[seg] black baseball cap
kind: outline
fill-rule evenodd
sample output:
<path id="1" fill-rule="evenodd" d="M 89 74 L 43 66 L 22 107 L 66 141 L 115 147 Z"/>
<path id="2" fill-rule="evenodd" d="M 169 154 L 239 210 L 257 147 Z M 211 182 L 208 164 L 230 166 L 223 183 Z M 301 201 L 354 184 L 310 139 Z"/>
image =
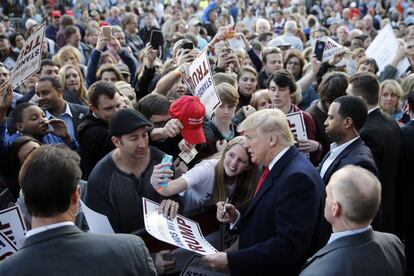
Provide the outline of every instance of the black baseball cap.
<path id="1" fill-rule="evenodd" d="M 109 123 L 109 129 L 112 136 L 120 136 L 131 133 L 136 130 L 143 127 L 148 126 L 152 126 L 152 123 L 145 118 L 141 113 L 135 110 L 129 108 L 125 108 L 118 111 L 110 118 Z"/>

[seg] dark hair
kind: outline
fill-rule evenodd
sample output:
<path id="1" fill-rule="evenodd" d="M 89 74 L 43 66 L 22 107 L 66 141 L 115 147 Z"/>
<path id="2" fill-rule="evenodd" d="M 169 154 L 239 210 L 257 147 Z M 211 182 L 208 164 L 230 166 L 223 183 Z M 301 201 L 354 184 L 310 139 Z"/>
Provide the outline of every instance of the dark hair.
<path id="1" fill-rule="evenodd" d="M 16 32 L 12 34 L 9 38 L 9 40 L 10 42 L 13 47 L 17 47 L 16 43 L 16 39 L 18 36 L 22 36 L 24 39 L 25 37 L 22 33 Z"/>
<path id="2" fill-rule="evenodd" d="M 263 51 L 263 47 L 261 43 L 257 40 L 253 39 L 255 40 L 250 40 L 249 42 L 253 49 L 257 51 L 261 52 Z"/>
<path id="3" fill-rule="evenodd" d="M 41 144 L 39 141 L 32 137 L 24 135 L 19 137 L 11 144 L 10 149 L 10 157 L 12 176 L 15 177 L 17 182 L 18 174 L 19 172 L 21 167 L 21 163 L 18 157 L 19 152 L 22 147 L 30 142 L 34 142 L 39 144 L 40 146 Z"/>
<path id="4" fill-rule="evenodd" d="M 366 120 L 368 111 L 366 106 L 362 99 L 358 97 L 352 96 L 341 96 L 333 101 L 340 104 L 338 112 L 344 119 L 348 117 L 352 119 L 354 127 L 358 132 L 362 127 Z"/>
<path id="5" fill-rule="evenodd" d="M 257 38 L 258 41 L 261 42 L 265 42 L 267 40 L 268 36 L 269 36 L 273 37 L 273 33 L 271 32 L 263 32 L 265 33 L 260 33 Z"/>
<path id="6" fill-rule="evenodd" d="M 414 91 L 412 91 L 408 94 L 407 98 L 407 102 L 409 106 L 410 111 L 413 112 L 414 112 Z"/>
<path id="7" fill-rule="evenodd" d="M 55 78 L 49 76 L 45 76 L 45 77 L 40 78 L 38 82 L 38 83 L 41 82 L 49 81 L 54 89 L 57 90 L 62 89 L 62 85 L 61 85 L 60 81 Z"/>
<path id="8" fill-rule="evenodd" d="M 75 23 L 74 17 L 73 17 L 69 15 L 65 14 L 63 15 L 62 15 L 60 19 L 59 24 L 65 28 L 69 26 L 74 25 Z"/>
<path id="9" fill-rule="evenodd" d="M 12 113 L 11 116 L 13 124 L 14 125 L 17 123 L 21 123 L 22 121 L 22 115 L 25 109 L 31 106 L 36 106 L 35 104 L 28 102 L 24 102 L 26 103 L 22 103 L 15 106 L 17 107 L 14 108 Z"/>
<path id="10" fill-rule="evenodd" d="M 44 66 L 53 66 L 60 67 L 57 64 L 50 59 L 43 59 L 41 62 L 41 67 L 40 71 L 42 70 Z"/>
<path id="11" fill-rule="evenodd" d="M 141 113 L 148 119 L 150 119 L 152 115 L 163 115 L 168 114 L 168 112 L 170 107 L 170 103 L 167 98 L 163 95 L 157 94 L 149 94 L 142 98 L 138 101 L 135 107 L 135 109 Z"/>
<path id="12" fill-rule="evenodd" d="M 80 158 L 78 154 L 66 147 L 62 147 L 50 145 L 42 145 L 27 158 L 21 169 L 19 177 L 19 182 L 23 192 L 26 206 L 31 215 L 37 217 L 52 217 L 63 213 L 67 211 L 71 204 L 71 199 L 79 183 L 81 175 L 81 171 L 79 166 L 80 162 Z"/>
<path id="13" fill-rule="evenodd" d="M 366 57 L 364 57 L 359 60 L 357 65 L 357 69 L 359 69 L 360 66 L 364 64 L 365 66 L 365 64 L 369 65 L 373 65 L 374 67 L 375 75 L 378 72 L 379 68 L 375 59 Z"/>
<path id="14" fill-rule="evenodd" d="M 95 107 L 98 107 L 98 103 L 99 99 L 101 96 L 105 96 L 109 98 L 109 99 L 113 99 L 118 91 L 116 87 L 113 83 L 105 81 L 97 81 L 91 85 L 88 90 L 88 100 L 91 105 Z"/>
<path id="15" fill-rule="evenodd" d="M 65 38 L 66 42 L 69 40 L 72 35 L 79 31 L 79 29 L 75 26 L 69 25 L 71 26 L 67 26 L 64 33 Z"/>
<path id="16" fill-rule="evenodd" d="M 276 85 L 283 88 L 288 87 L 290 91 L 290 94 L 294 94 L 297 89 L 297 85 L 294 77 L 292 73 L 289 71 L 285 69 L 280 69 L 282 70 L 278 70 L 271 75 L 268 80 L 267 86 L 269 87 L 271 81 L 275 82 Z"/>
<path id="17" fill-rule="evenodd" d="M 346 95 L 346 90 L 348 86 L 348 78 L 346 74 L 341 72 L 331 72 L 324 75 L 320 84 L 319 83 L 318 91 L 321 103 L 324 107 L 325 111 L 327 111 L 330 104 L 338 97 Z"/>
<path id="18" fill-rule="evenodd" d="M 352 84 L 352 92 L 354 96 L 359 96 L 363 97 L 368 104 L 374 106 L 378 105 L 379 95 L 379 83 L 377 78 L 374 74 L 366 72 L 363 72 L 353 75 L 349 81 L 350 84 Z"/>
<path id="19" fill-rule="evenodd" d="M 279 48 L 275 47 L 268 47 L 263 50 L 262 59 L 263 59 L 263 63 L 266 64 L 267 62 L 267 56 L 271 54 L 281 54 L 282 56 L 282 52 Z"/>

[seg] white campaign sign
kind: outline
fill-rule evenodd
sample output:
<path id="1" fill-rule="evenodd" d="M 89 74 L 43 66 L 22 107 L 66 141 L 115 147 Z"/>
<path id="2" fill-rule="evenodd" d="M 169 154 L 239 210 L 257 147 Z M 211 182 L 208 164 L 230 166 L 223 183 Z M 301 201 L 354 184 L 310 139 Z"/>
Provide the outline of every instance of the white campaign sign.
<path id="1" fill-rule="evenodd" d="M 189 67 L 189 77 L 185 79 L 186 83 L 193 95 L 199 98 L 201 103 L 203 104 L 206 110 L 206 115 L 210 118 L 213 112 L 221 103 L 220 99 L 217 93 L 213 79 L 213 76 L 208 59 L 207 48 L 204 48 L 200 53 L 194 61 L 193 61 Z"/>
<path id="2" fill-rule="evenodd" d="M 24 222 L 23 217 L 18 206 L 14 206 L 0 211 L 0 232 L 6 236 L 15 244 L 17 248 L 21 247 L 25 238 L 26 231 L 26 227 Z"/>
<path id="3" fill-rule="evenodd" d="M 191 220 L 180 215 L 173 219 L 165 216 L 158 211 L 160 205 L 148 199 L 143 198 L 144 219 L 146 231 L 151 235 L 157 239 L 176 246 L 189 250 L 198 254 L 204 255 L 216 253 L 217 251 L 203 236 L 198 223 Z"/>
<path id="4" fill-rule="evenodd" d="M 390 24 L 388 24 L 380 31 L 365 52 L 368 57 L 375 59 L 379 68 L 378 75 L 382 72 L 386 66 L 392 62 L 396 54 L 396 52 L 399 46 L 398 41 L 392 28 Z M 402 76 L 410 65 L 408 58 L 404 58 L 397 66 L 398 71 L 397 76 Z"/>
<path id="5" fill-rule="evenodd" d="M 324 61 L 322 62 L 328 61 L 338 52 L 344 47 L 342 46 L 332 39 L 330 37 L 324 36 L 319 39 L 320 41 L 324 41 L 326 43 L 325 44 L 322 61 Z M 313 41 L 312 46 L 312 53 L 316 52 L 315 51 L 315 47 L 316 41 Z"/>
<path id="6" fill-rule="evenodd" d="M 46 23 L 44 22 L 26 41 L 16 61 L 16 64 L 11 74 L 11 81 L 13 90 L 22 84 L 24 80 L 25 80 L 40 70 L 41 63 L 42 49 Z"/>
<path id="7" fill-rule="evenodd" d="M 80 201 L 81 205 L 81 208 L 89 227 L 89 229 L 91 233 L 104 234 L 114 234 L 114 231 L 110 223 L 108 218 L 104 215 L 96 212 L 93 210 L 87 207 L 85 203 L 82 201 Z"/>
<path id="8" fill-rule="evenodd" d="M 307 140 L 306 126 L 304 122 L 303 113 L 301 111 L 295 112 L 286 115 L 289 121 L 290 128 L 293 134 L 296 141 L 303 140 Z"/>
<path id="9" fill-rule="evenodd" d="M 0 232 L 0 262 L 17 252 L 17 248 L 13 242 L 4 234 Z"/>

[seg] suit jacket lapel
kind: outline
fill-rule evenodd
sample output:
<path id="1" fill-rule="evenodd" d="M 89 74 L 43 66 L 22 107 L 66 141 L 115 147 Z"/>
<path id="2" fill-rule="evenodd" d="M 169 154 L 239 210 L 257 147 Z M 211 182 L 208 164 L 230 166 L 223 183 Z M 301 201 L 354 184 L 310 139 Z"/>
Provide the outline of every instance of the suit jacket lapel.
<path id="1" fill-rule="evenodd" d="M 278 160 L 271 170 L 257 193 L 252 200 L 248 206 L 246 211 L 244 214 L 245 217 L 253 208 L 259 201 L 262 196 L 266 193 L 266 191 L 270 189 L 273 183 L 272 179 L 278 177 L 282 171 L 285 166 L 291 158 L 298 154 L 298 150 L 294 147 L 296 146 L 291 146 L 287 152 Z"/>
<path id="2" fill-rule="evenodd" d="M 361 143 L 361 139 L 359 138 L 353 142 L 344 149 L 335 159 L 328 168 L 325 173 L 323 179 L 326 184 L 328 180 L 329 180 L 339 162 L 351 152 L 355 147 Z"/>

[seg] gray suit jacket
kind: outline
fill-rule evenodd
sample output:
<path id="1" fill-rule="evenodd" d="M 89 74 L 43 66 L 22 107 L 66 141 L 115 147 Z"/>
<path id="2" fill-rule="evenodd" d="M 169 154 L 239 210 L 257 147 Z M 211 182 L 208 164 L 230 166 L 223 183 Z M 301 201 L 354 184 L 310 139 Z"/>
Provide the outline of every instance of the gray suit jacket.
<path id="1" fill-rule="evenodd" d="M 11 275 L 15 276 L 24 275 L 86 275 L 90 276 L 97 275 L 106 275 L 110 276 L 117 275 L 157 275 L 153 262 L 145 245 L 141 238 L 131 235 L 120 234 L 104 235 L 85 233 L 81 231 L 75 226 L 64 226 L 29 236 L 22 247 L 17 253 L 3 261 L 0 265 L 0 275 L 4 276 Z"/>
<path id="2" fill-rule="evenodd" d="M 326 275 L 333 276 L 337 275 L 346 276 L 366 276 L 370 275 L 381 276 L 401 276 L 405 275 L 406 267 L 404 252 L 401 241 L 395 236 L 391 234 L 374 231 L 372 229 L 355 235 L 343 237 L 333 241 L 322 248 L 312 257 L 307 262 L 300 276 L 307 276 L 316 275 L 321 276 Z"/>

